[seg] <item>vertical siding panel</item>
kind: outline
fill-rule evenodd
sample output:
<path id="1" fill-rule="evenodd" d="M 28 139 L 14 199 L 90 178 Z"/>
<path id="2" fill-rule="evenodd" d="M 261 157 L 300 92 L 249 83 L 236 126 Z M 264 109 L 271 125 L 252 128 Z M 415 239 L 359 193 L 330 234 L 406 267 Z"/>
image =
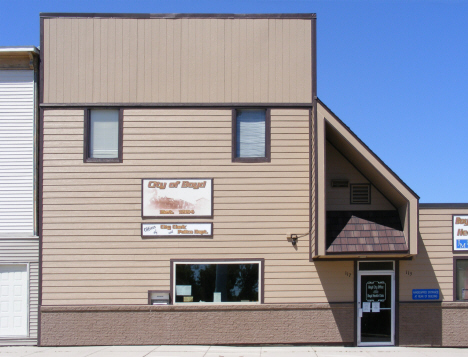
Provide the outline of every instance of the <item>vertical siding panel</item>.
<path id="1" fill-rule="evenodd" d="M 308 46 L 304 41 L 305 36 L 304 31 L 304 26 L 307 21 L 298 21 L 296 27 L 296 34 L 297 38 L 296 45 L 296 66 L 297 68 L 295 78 L 295 102 L 304 102 L 303 98 L 304 96 L 304 85 L 306 80 L 302 74 L 300 73 L 304 73 L 305 63 L 304 52 Z"/>
<path id="2" fill-rule="evenodd" d="M 109 83 L 108 74 L 109 69 L 108 56 L 109 38 L 108 34 L 109 24 L 110 19 L 102 19 L 100 22 L 101 26 L 100 27 L 100 40 L 101 44 L 100 49 L 101 53 L 100 54 L 100 68 L 101 72 L 100 89 L 100 102 L 108 102 L 108 87 Z"/>
<path id="3" fill-rule="evenodd" d="M 86 74 L 87 66 L 86 61 L 87 57 L 86 55 L 87 43 L 86 39 L 87 35 L 87 22 L 78 20 L 78 28 L 79 36 L 78 45 L 79 49 L 78 58 L 78 70 L 79 74 L 78 83 L 78 102 L 86 102 Z"/>
<path id="4" fill-rule="evenodd" d="M 312 62 L 311 43 L 312 39 L 311 36 L 311 21 L 307 21 L 305 24 L 305 39 L 304 43 L 306 44 L 304 67 L 303 78 L 305 79 L 304 102 L 310 102 L 312 99 Z"/>
<path id="5" fill-rule="evenodd" d="M 114 102 L 120 103 L 123 102 L 123 95 L 124 69 L 125 65 L 124 60 L 124 49 L 123 32 L 124 20 L 120 19 L 114 19 L 115 25 L 115 70 L 114 93 Z"/>
<path id="6" fill-rule="evenodd" d="M 130 55 L 129 62 L 130 68 L 129 81 L 130 86 L 129 97 L 124 98 L 125 102 L 136 103 L 137 101 L 137 94 L 138 80 L 137 76 L 138 58 L 138 45 L 137 41 L 138 31 L 137 24 L 138 26 L 138 19 L 131 19 L 129 25 L 130 27 L 128 35 L 130 42 Z"/>
<path id="7" fill-rule="evenodd" d="M 181 19 L 176 19 L 178 20 L 173 20 L 174 28 L 173 42 L 174 44 L 174 68 L 173 85 L 174 85 L 172 102 L 180 103 L 181 99 Z"/>
<path id="8" fill-rule="evenodd" d="M 122 92 L 121 101 L 124 102 L 128 101 L 130 94 L 130 37 L 128 36 L 130 29 L 130 21 L 132 20 L 127 19 L 123 19 L 122 30 L 122 66 L 123 70 L 122 77 Z"/>
<path id="9" fill-rule="evenodd" d="M 102 72 L 101 63 L 101 29 L 102 19 L 93 19 L 93 36 L 94 40 L 93 45 L 93 58 L 94 66 L 92 82 L 93 88 L 93 93 L 92 102 L 95 103 L 102 102 L 101 97 L 101 70 Z"/>
<path id="10" fill-rule="evenodd" d="M 181 92 L 180 99 L 181 102 L 189 102 L 189 63 L 191 62 L 189 52 L 190 45 L 189 38 L 189 19 L 181 19 L 181 55 L 180 53 L 181 61 L 181 69 L 180 80 L 181 85 L 180 92 Z"/>
<path id="11" fill-rule="evenodd" d="M 224 101 L 227 103 L 232 102 L 232 83 L 233 79 L 232 74 L 232 29 L 233 19 L 224 21 L 225 26 L 224 41 L 224 59 L 225 57 L 224 66 L 225 79 L 224 84 Z"/>
<path id="12" fill-rule="evenodd" d="M 108 74 L 107 83 L 107 100 L 111 103 L 115 103 L 115 91 L 117 72 L 119 72 L 119 68 L 116 67 L 116 60 L 117 56 L 116 45 L 116 19 L 108 19 L 108 36 L 107 57 L 108 69 L 107 67 Z"/>
<path id="13" fill-rule="evenodd" d="M 199 19 L 194 19 L 195 25 L 195 45 L 196 43 L 195 50 L 196 50 L 194 58 L 195 58 L 195 98 L 194 102 L 203 102 L 203 71 L 202 73 L 203 65 L 203 42 L 202 33 L 203 29 L 202 28 L 203 20 Z"/>
<path id="14" fill-rule="evenodd" d="M 140 103 L 144 102 L 145 94 L 145 35 L 145 31 L 144 22 L 147 20 L 141 19 L 136 20 L 137 32 L 137 39 L 136 37 L 137 45 L 137 54 L 136 77 L 136 102 Z"/>
<path id="15" fill-rule="evenodd" d="M 160 49 L 159 22 L 157 21 L 151 21 L 151 34 L 152 32 L 151 41 L 151 45 L 152 67 L 152 88 L 151 97 L 153 102 L 159 102 L 159 68 L 161 53 Z"/>
<path id="16" fill-rule="evenodd" d="M 283 93 L 283 74 L 282 76 L 283 70 L 283 52 L 284 50 L 282 37 L 283 33 L 282 34 L 283 28 L 283 24 L 282 20 L 275 20 L 276 42 L 275 50 L 276 54 L 275 63 L 276 87 L 276 98 L 275 102 L 281 102 L 284 100 Z"/>
<path id="17" fill-rule="evenodd" d="M 94 57 L 93 53 L 94 43 L 94 33 L 93 35 L 94 19 L 86 19 L 86 32 L 85 43 L 86 47 L 85 52 L 85 57 L 86 69 L 85 67 L 86 74 L 85 97 L 85 102 L 89 103 L 93 103 L 93 87 L 94 71 L 93 67 L 94 61 L 93 62 Z"/>
<path id="18" fill-rule="evenodd" d="M 210 103 L 219 101 L 218 96 L 219 89 L 217 85 L 219 76 L 218 67 L 219 59 L 217 54 L 218 44 L 218 38 L 217 19 L 209 19 L 209 23 L 210 31 L 209 29 L 210 39 L 209 41 L 210 45 L 210 61 L 211 63 L 209 75 L 209 93 L 208 100 Z"/>
<path id="19" fill-rule="evenodd" d="M 43 100 L 45 103 L 50 102 L 50 96 L 49 92 L 50 92 L 51 75 L 50 71 L 51 57 L 50 29 L 50 25 L 51 19 L 44 19 L 43 22 L 44 30 L 43 28 L 44 33 L 43 34 L 44 46 L 41 50 L 43 57 L 44 82 L 43 85 Z"/>
<path id="20" fill-rule="evenodd" d="M 161 19 L 159 25 L 160 23 L 159 32 L 159 66 L 158 65 L 159 71 L 159 95 L 158 102 L 167 102 L 167 36 L 167 19 Z"/>
<path id="21" fill-rule="evenodd" d="M 175 69 L 174 64 L 174 20 L 169 18 L 166 22 L 166 30 L 167 28 L 166 37 L 166 42 L 167 64 L 167 68 L 166 72 L 167 74 L 165 90 L 166 90 L 166 102 L 174 102 L 174 73 Z"/>
<path id="22" fill-rule="evenodd" d="M 216 24 L 217 30 L 217 74 L 218 72 L 217 81 L 217 102 L 225 102 L 225 74 L 224 70 L 225 66 L 224 61 L 225 63 L 224 53 L 226 44 L 224 40 L 224 27 L 225 21 L 221 19 L 217 19 Z"/>
<path id="23" fill-rule="evenodd" d="M 144 85 L 145 89 L 143 102 L 150 103 L 152 98 L 152 75 L 153 70 L 152 65 L 152 51 L 151 47 L 152 39 L 152 35 L 151 20 L 144 20 L 145 38 L 144 42 L 145 50 L 145 58 L 144 75 L 144 79 L 145 83 Z"/>
<path id="24" fill-rule="evenodd" d="M 268 94 L 269 92 L 268 99 L 269 102 L 276 102 L 276 95 L 277 91 L 276 90 L 277 85 L 276 84 L 276 20 L 270 19 L 268 21 Z"/>
<path id="25" fill-rule="evenodd" d="M 231 79 L 231 88 L 232 102 L 239 102 L 240 71 L 240 42 L 243 41 L 239 38 L 240 34 L 240 20 L 236 19 L 232 21 L 232 40 L 231 63 L 232 72 Z"/>
<path id="26" fill-rule="evenodd" d="M 289 36 L 290 52 L 289 50 L 290 55 L 289 58 L 290 64 L 288 72 L 289 84 L 289 102 L 297 102 L 297 83 L 298 63 L 297 58 L 298 60 L 298 54 L 297 50 L 298 44 L 298 29 L 297 27 L 298 21 L 292 21 L 288 21 L 290 30 Z"/>
<path id="27" fill-rule="evenodd" d="M 246 86 L 245 90 L 246 96 L 246 102 L 250 102 L 254 101 L 255 95 L 255 75 L 254 73 L 256 69 L 255 62 L 255 49 L 256 45 L 254 35 L 254 22 L 257 20 L 249 19 L 246 22 L 246 46 L 247 44 L 246 53 Z"/>
<path id="28" fill-rule="evenodd" d="M 251 63 L 248 62 L 248 56 L 247 41 L 247 20 L 242 18 L 239 22 L 239 52 L 234 55 L 238 57 L 239 77 L 238 92 L 238 101 L 243 103 L 248 101 L 248 95 L 249 89 L 247 88 L 248 84 L 247 75 L 247 68 Z"/>
<path id="29" fill-rule="evenodd" d="M 202 20 L 202 30 L 199 36 L 202 40 L 202 64 L 202 95 L 201 102 L 210 102 L 210 84 L 212 67 L 210 62 L 212 61 L 211 54 L 211 46 L 210 39 L 211 41 L 210 30 L 210 20 Z"/>
<path id="30" fill-rule="evenodd" d="M 197 20 L 193 19 L 187 19 L 188 33 L 188 67 L 187 90 L 187 102 L 191 103 L 196 102 L 197 96 L 197 57 L 198 53 L 197 42 L 197 32 L 196 34 L 197 26 Z"/>
<path id="31" fill-rule="evenodd" d="M 258 44 L 259 48 L 260 64 L 260 101 L 266 103 L 269 101 L 268 93 L 269 87 L 269 68 L 268 64 L 269 46 L 268 19 L 259 20 L 259 31 L 260 43 Z"/>
<path id="32" fill-rule="evenodd" d="M 262 66 L 261 68 L 262 60 L 261 56 L 262 42 L 262 33 L 261 28 L 262 24 L 258 19 L 253 22 L 253 35 L 252 33 L 253 44 L 253 97 L 250 99 L 256 102 L 262 102 L 262 95 L 261 91 L 263 78 L 262 77 Z"/>
<path id="33" fill-rule="evenodd" d="M 71 73 L 76 67 L 72 67 L 72 45 L 73 41 L 71 27 L 72 19 L 64 19 L 62 28 L 63 32 L 63 41 L 60 46 L 63 46 L 63 64 L 62 93 L 62 102 L 66 103 L 70 103 L 71 93 L 71 87 L 74 87 L 74 83 L 72 83 Z"/>
<path id="34" fill-rule="evenodd" d="M 67 72 L 70 72 L 70 82 L 66 84 L 68 90 L 69 95 L 66 96 L 65 100 L 67 103 L 72 102 L 78 102 L 79 94 L 79 84 L 80 80 L 79 75 L 79 25 L 80 20 L 76 19 L 71 19 L 71 59 L 70 64 L 68 67 Z"/>
<path id="35" fill-rule="evenodd" d="M 64 77 L 64 19 L 57 19 L 56 26 L 56 70 L 56 88 L 55 86 L 56 95 L 55 93 L 56 98 L 55 102 L 59 103 L 63 103 Z"/>
<path id="36" fill-rule="evenodd" d="M 283 30 L 282 34 L 283 38 L 282 56 L 283 60 L 283 64 L 282 71 L 280 75 L 282 74 L 283 78 L 282 85 L 282 95 L 281 102 L 290 102 L 290 85 L 291 65 L 290 56 L 291 58 L 290 47 L 290 20 L 282 20 Z"/>

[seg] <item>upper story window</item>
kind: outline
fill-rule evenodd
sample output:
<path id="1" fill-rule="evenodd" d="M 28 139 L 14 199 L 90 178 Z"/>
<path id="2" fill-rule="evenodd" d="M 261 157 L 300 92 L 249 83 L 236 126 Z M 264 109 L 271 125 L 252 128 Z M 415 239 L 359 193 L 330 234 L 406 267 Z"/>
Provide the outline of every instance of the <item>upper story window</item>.
<path id="1" fill-rule="evenodd" d="M 84 152 L 84 162 L 122 162 L 122 111 L 118 109 L 89 109 L 85 118 L 85 129 Z"/>
<path id="2" fill-rule="evenodd" d="M 233 111 L 233 123 L 232 127 L 233 135 L 232 162 L 270 162 L 270 113 L 269 109 L 238 109 Z"/>

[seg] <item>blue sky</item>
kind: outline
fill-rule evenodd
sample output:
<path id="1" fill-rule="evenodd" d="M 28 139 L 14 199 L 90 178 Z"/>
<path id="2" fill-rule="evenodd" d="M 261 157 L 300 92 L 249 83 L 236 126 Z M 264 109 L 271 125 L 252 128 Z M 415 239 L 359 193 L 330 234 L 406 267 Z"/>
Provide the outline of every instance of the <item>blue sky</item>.
<path id="1" fill-rule="evenodd" d="M 468 202 L 468 191 L 464 187 L 468 174 L 468 166 L 463 159 L 468 142 L 468 1 L 454 0 L 438 1 L 424 0 L 316 0 L 238 0 L 234 1 L 182 0 L 161 1 L 83 0 L 68 1 L 48 0 L 0 0 L 0 46 L 39 45 L 39 12 L 46 12 L 203 13 L 317 13 L 318 96 L 328 106 L 404 181 L 420 196 L 423 203 Z"/>

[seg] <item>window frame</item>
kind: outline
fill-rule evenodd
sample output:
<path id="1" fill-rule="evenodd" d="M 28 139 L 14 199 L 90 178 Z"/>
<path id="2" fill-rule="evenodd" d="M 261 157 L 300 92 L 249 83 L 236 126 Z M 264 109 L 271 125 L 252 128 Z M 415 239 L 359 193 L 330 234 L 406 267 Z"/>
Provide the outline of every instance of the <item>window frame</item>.
<path id="1" fill-rule="evenodd" d="M 232 109 L 232 162 L 255 163 L 267 162 L 271 162 L 271 112 L 270 108 L 262 108 L 256 107 L 252 108 L 248 107 L 249 108 L 236 108 Z M 240 110 L 265 110 L 265 157 L 236 157 L 237 149 L 237 112 Z"/>
<path id="2" fill-rule="evenodd" d="M 84 111 L 84 124 L 83 157 L 83 163 L 123 163 L 123 108 L 101 107 L 94 107 L 92 108 L 86 108 Z M 118 158 L 91 158 L 89 149 L 90 143 L 90 132 L 91 124 L 90 126 L 91 114 L 91 110 L 118 110 L 119 115 L 118 116 L 118 131 L 119 129 L 118 138 Z"/>
<path id="3" fill-rule="evenodd" d="M 176 305 L 211 305 L 255 305 L 264 304 L 264 258 L 249 258 L 245 259 L 170 259 L 170 295 L 172 296 L 172 300 L 171 304 Z M 258 301 L 256 302 L 186 302 L 176 302 L 176 278 L 175 276 L 177 264 L 252 264 L 255 263 L 259 263 Z"/>
<path id="4" fill-rule="evenodd" d="M 454 256 L 453 259 L 453 301 L 456 302 L 467 302 L 467 300 L 457 300 L 457 261 L 460 260 L 467 260 L 468 262 L 468 256 L 464 255 L 465 256 Z"/>

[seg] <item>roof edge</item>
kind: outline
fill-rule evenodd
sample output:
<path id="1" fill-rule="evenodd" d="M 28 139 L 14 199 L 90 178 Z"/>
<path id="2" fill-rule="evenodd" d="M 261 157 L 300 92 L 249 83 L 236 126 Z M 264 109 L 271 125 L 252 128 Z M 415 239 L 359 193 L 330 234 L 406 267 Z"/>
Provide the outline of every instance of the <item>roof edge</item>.
<path id="1" fill-rule="evenodd" d="M 32 52 L 38 55 L 39 55 L 40 51 L 37 47 L 33 46 L 0 46 L 0 53 L 4 53 L 6 52 L 13 53 L 17 53 Z"/>
<path id="2" fill-rule="evenodd" d="M 317 97 L 317 101 L 322 105 L 323 105 L 326 110 L 330 112 L 337 121 L 342 125 L 344 129 L 352 135 L 364 148 L 366 150 L 389 172 L 396 180 L 400 183 L 413 195 L 419 200 L 420 198 L 397 174 L 385 164 L 383 160 L 374 153 L 355 133 L 335 114 L 329 107 L 318 98 Z"/>
<path id="3" fill-rule="evenodd" d="M 468 209 L 468 203 L 420 203 L 419 206 L 420 209 Z"/>
<path id="4" fill-rule="evenodd" d="M 157 18 L 170 18 L 174 19 L 181 18 L 208 18 L 231 19 L 257 19 L 268 18 L 291 19 L 316 19 L 316 13 L 281 13 L 259 14 L 244 14 L 222 13 L 171 13 L 158 14 L 156 13 L 40 13 L 40 18 L 68 17 L 95 18 L 142 18 L 146 19 Z"/>

